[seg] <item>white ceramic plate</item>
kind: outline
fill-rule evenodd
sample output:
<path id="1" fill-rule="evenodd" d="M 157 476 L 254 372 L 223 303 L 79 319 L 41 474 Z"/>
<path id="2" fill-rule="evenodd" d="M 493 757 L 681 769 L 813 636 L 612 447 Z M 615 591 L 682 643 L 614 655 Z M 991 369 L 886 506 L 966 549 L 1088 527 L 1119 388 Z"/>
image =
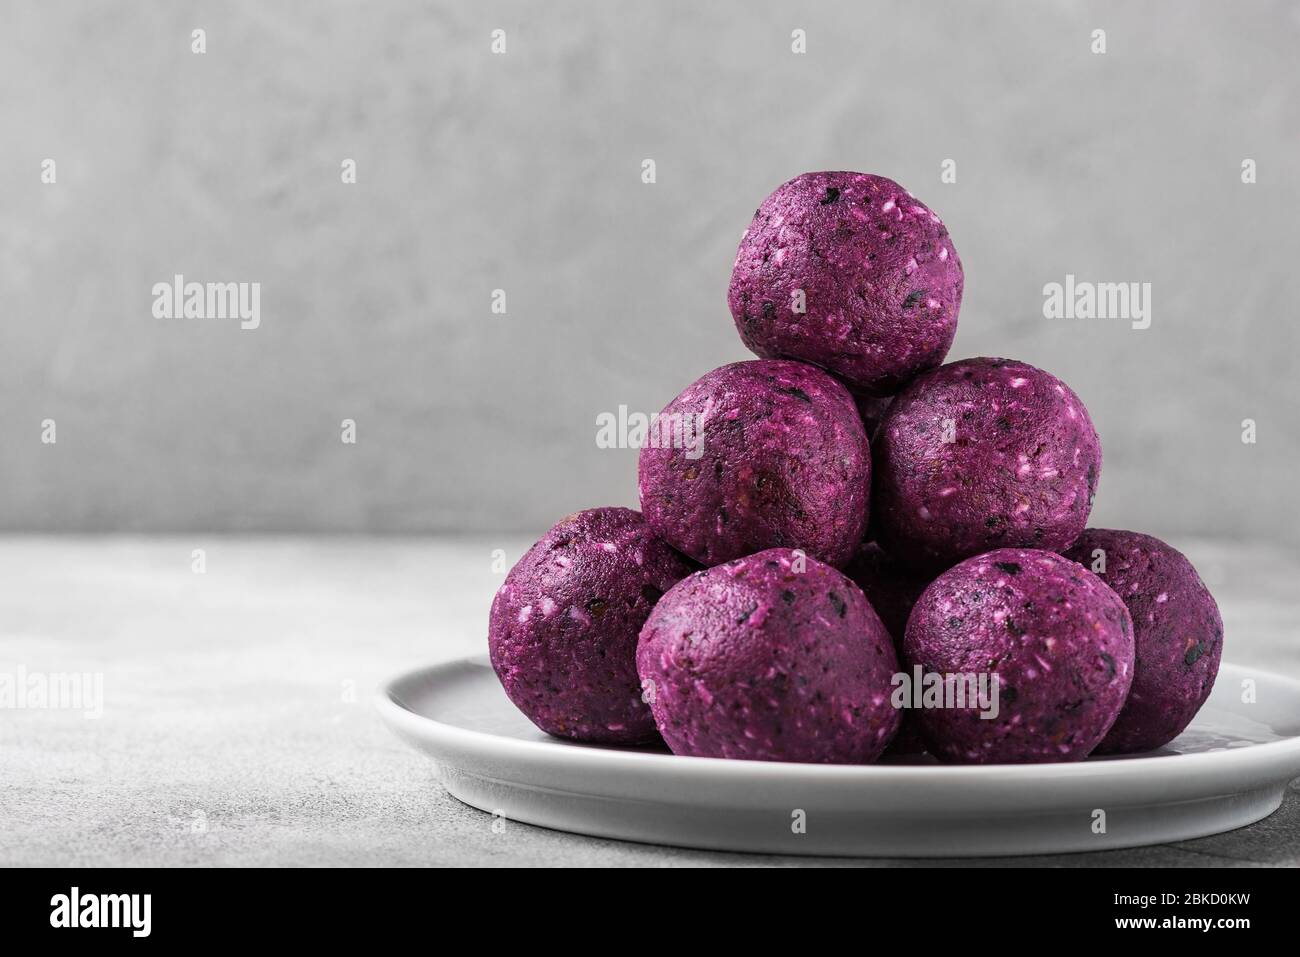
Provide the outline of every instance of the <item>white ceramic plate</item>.
<path id="1" fill-rule="evenodd" d="M 601 837 L 735 851 L 856 856 L 973 856 L 1086 851 L 1160 843 L 1217 833 L 1253 823 L 1277 809 L 1288 781 L 1300 774 L 1300 683 L 1267 672 L 1230 665 L 1222 666 L 1213 694 L 1189 729 L 1165 749 L 1150 755 L 1037 765 L 945 766 L 917 761 L 864 766 L 799 764 L 678 757 L 664 751 L 579 745 L 548 737 L 533 726 L 506 698 L 485 656 L 411 672 L 392 681 L 379 695 L 379 711 L 396 734 L 436 760 L 449 793 L 476 808 L 527 823 Z M 1253 682 L 1254 702 L 1242 702 L 1246 682 Z"/>

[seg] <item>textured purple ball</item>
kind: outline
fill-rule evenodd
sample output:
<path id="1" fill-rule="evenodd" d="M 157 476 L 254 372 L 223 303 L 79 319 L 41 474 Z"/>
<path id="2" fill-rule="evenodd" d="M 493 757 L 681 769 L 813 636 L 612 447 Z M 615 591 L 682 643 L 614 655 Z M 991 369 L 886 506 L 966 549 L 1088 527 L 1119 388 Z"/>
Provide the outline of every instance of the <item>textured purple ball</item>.
<path id="1" fill-rule="evenodd" d="M 884 177 L 854 172 L 806 172 L 782 185 L 764 200 L 740 243 L 727 300 L 742 341 L 758 356 L 795 358 L 824 367 L 851 384 L 855 391 L 873 395 L 891 395 L 915 375 L 942 364 L 955 335 L 964 281 L 962 268 L 948 232 L 939 217 L 895 182 Z"/>
<path id="2" fill-rule="evenodd" d="M 634 655 L 640 630 L 658 599 L 695 567 L 654 535 L 637 511 L 612 507 L 583 511 L 562 519 L 514 565 L 492 603 L 489 625 L 490 659 L 508 697 L 531 720 L 546 733 L 579 741 L 621 744 L 647 743 L 657 739 L 652 716 L 642 699 Z"/>
<path id="3" fill-rule="evenodd" d="M 890 636 L 858 588 L 834 568 L 786 549 L 772 549 L 691 575 L 669 591 L 655 608 L 642 631 L 637 654 L 638 669 L 660 732 L 674 753 L 694 756 L 823 763 L 865 763 L 877 759 L 897 730 L 900 715 L 890 702 L 891 680 L 898 667 Z"/>
<path id="4" fill-rule="evenodd" d="M 1000 549 L 965 560 L 938 577 L 924 592 L 911 614 L 904 640 L 905 663 L 939 675 L 985 675 L 989 690 L 997 677 L 997 703 L 995 716 L 984 719 L 978 706 L 926 708 L 917 712 L 930 752 L 943 760 L 958 763 L 1021 763 L 1080 760 L 1103 740 L 1123 706 L 1134 675 L 1134 642 L 1131 618 L 1122 600 L 1100 579 L 1075 562 L 1054 553 L 1032 549 Z"/>
<path id="5" fill-rule="evenodd" d="M 1084 405 L 1073 391 L 1052 375 L 1020 361 L 976 357 L 951 363 L 917 378 L 891 403 L 873 441 L 873 528 L 881 545 L 893 556 L 914 567 L 940 569 L 973 555 L 998 547 L 1026 547 L 1060 551 L 1069 546 L 1085 528 L 1100 474 L 1102 458 L 1100 441 Z"/>
<path id="6" fill-rule="evenodd" d="M 1224 626 L 1216 603 L 1189 560 L 1180 552 L 1153 536 L 1122 530 L 1086 529 L 1065 555 L 1097 573 L 1125 603 L 1132 618 L 1135 641 L 1135 673 L 1128 699 L 1116 722 L 1096 750 L 1101 753 L 1135 753 L 1154 749 L 1169 743 L 1187 727 L 1211 693 L 1221 659 Z"/>
<path id="7" fill-rule="evenodd" d="M 702 421 L 700 446 L 693 450 L 685 443 L 660 442 L 642 447 L 639 462 L 640 501 L 647 521 L 664 540 L 704 565 L 713 565 L 772 547 L 802 548 L 811 556 L 838 566 L 848 562 L 862 541 L 867 519 L 871 464 L 867 439 L 854 402 L 845 388 L 821 369 L 788 360 L 757 360 L 726 365 L 705 375 L 680 394 L 659 415 Z"/>

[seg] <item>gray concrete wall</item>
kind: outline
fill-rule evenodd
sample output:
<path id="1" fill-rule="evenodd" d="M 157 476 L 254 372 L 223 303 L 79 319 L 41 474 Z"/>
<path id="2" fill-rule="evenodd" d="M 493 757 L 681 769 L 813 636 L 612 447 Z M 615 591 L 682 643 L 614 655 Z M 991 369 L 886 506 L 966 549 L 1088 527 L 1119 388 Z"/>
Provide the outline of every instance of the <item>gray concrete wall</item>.
<path id="1" fill-rule="evenodd" d="M 737 240 L 763 195 L 806 169 L 850 167 L 897 178 L 946 219 L 966 268 L 967 287 L 953 358 L 984 353 L 1022 358 L 1060 374 L 1087 402 L 1104 440 L 1105 466 L 1093 523 L 1298 543 L 1297 242 L 1300 18 L 1293 3 L 1167 3 L 236 3 L 7 3 L 0 38 L 0 305 L 0 528 L 11 530 L 535 531 L 577 507 L 635 501 L 635 451 L 596 448 L 595 415 L 620 406 L 652 412 L 708 368 L 743 357 L 724 298 Z M 1152 283 L 1152 325 L 1042 318 L 1043 285 L 1065 278 Z M 261 324 L 154 318 L 152 286 L 178 273 L 199 281 L 261 282 Z M 506 289 L 507 315 L 490 312 L 492 289 Z M 339 182 L 344 158 L 357 160 L 357 184 Z M 207 30 L 207 53 L 191 53 L 191 29 Z M 342 419 L 356 419 L 358 443 L 340 442 Z M 1242 159 L 1258 162 L 1258 183 L 1241 183 Z M 490 52 L 492 29 L 506 30 L 507 54 Z M 807 31 L 807 54 L 790 52 L 793 29 Z M 41 183 L 43 159 L 57 160 L 57 183 Z M 657 183 L 640 182 L 644 158 L 657 161 Z M 1240 441 L 1244 418 L 1257 420 L 1257 443 Z M 1089 51 L 1096 28 L 1106 29 L 1108 53 Z M 56 420 L 57 443 L 42 444 L 42 420 Z M 956 161 L 957 183 L 939 181 L 944 159 Z"/>

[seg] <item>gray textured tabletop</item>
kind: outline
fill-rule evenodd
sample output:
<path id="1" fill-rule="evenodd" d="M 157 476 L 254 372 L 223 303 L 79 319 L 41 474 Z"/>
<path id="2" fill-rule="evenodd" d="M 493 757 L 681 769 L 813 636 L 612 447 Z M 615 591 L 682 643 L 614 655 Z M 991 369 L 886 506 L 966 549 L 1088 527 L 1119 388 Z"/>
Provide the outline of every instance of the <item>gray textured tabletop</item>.
<path id="1" fill-rule="evenodd" d="M 375 716 L 371 697 L 381 681 L 404 669 L 482 651 L 488 604 L 502 577 L 493 550 L 502 549 L 507 569 L 528 543 L 520 540 L 184 538 L 6 538 L 0 545 L 0 672 L 86 672 L 103 674 L 103 716 L 92 719 L 75 710 L 16 709 L 0 715 L 0 865 L 697 865 L 917 864 L 891 860 L 832 860 L 716 853 L 585 838 L 512 822 L 494 831 L 491 817 L 460 804 L 439 786 L 434 765 L 392 737 Z M 1179 541 L 1219 599 L 1225 621 L 1226 659 L 1300 677 L 1300 604 L 1295 586 L 1300 560 L 1275 546 Z M 1218 836 L 1154 847 L 1089 854 L 947 862 L 952 864 L 1079 866 L 1300 865 L 1300 787 L 1294 781 L 1280 811 L 1256 825 Z M 201 548 L 204 573 L 193 570 Z"/>

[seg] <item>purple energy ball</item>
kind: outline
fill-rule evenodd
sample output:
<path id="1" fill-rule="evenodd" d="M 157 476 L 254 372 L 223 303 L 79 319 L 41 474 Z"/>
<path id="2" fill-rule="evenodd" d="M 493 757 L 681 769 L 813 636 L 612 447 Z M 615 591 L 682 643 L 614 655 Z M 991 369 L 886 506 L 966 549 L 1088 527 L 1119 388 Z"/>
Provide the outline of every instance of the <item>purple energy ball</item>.
<path id="1" fill-rule="evenodd" d="M 914 380 L 890 405 L 873 442 L 873 528 L 886 552 L 914 567 L 940 569 L 978 553 L 1000 547 L 1028 547 L 1059 551 L 1069 546 L 1085 528 L 1101 469 L 1100 441 L 1082 401 L 1053 375 L 1022 362 L 992 358 L 973 358 L 947 364 Z"/>
<path id="2" fill-rule="evenodd" d="M 708 373 L 686 389 L 660 413 L 660 433 L 669 432 L 661 423 L 679 421 L 700 423 L 681 431 L 699 438 L 697 445 L 664 441 L 643 445 L 639 461 L 640 500 L 647 523 L 667 542 L 705 565 L 713 565 L 771 547 L 797 548 L 839 567 L 848 561 L 861 543 L 866 526 L 870 479 L 870 452 L 864 430 L 849 392 L 826 372 L 802 363 L 783 360 L 755 360 L 727 365 Z"/>
<path id="3" fill-rule="evenodd" d="M 887 629 L 901 660 L 903 639 L 907 622 L 913 607 L 933 577 L 913 572 L 892 559 L 874 542 L 865 545 L 844 570 L 845 574 L 859 586 Z M 918 722 L 909 709 L 902 712 L 902 724 L 898 733 L 889 746 L 886 753 L 892 755 L 918 754 L 925 751 L 925 742 L 919 730 Z"/>
<path id="4" fill-rule="evenodd" d="M 740 243 L 727 300 L 742 341 L 758 356 L 796 358 L 829 369 L 864 394 L 891 395 L 917 374 L 942 364 L 955 335 L 964 281 L 962 268 L 948 232 L 938 216 L 895 182 L 883 177 L 853 172 L 804 173 L 781 186 L 764 200 Z"/>
<path id="5" fill-rule="evenodd" d="M 694 756 L 824 763 L 864 763 L 876 760 L 896 732 L 900 716 L 890 702 L 892 676 L 897 672 L 897 658 L 888 633 L 858 588 L 836 569 L 787 549 L 771 549 L 691 575 L 668 592 L 645 623 L 637 651 L 638 669 L 660 732 L 674 753 Z"/>
<path id="6" fill-rule="evenodd" d="M 1186 728 L 1210 694 L 1219 668 L 1224 626 L 1216 603 L 1187 557 L 1159 539 L 1131 531 L 1088 528 L 1065 554 L 1094 572 L 1124 600 L 1132 618 L 1135 641 L 1135 672 L 1128 700 L 1112 728 L 1096 750 L 1100 753 L 1132 753 L 1155 749 L 1173 740 Z"/>
<path id="7" fill-rule="evenodd" d="M 489 626 L 490 659 L 509 699 L 531 720 L 546 733 L 579 741 L 624 744 L 647 743 L 657 739 L 653 718 L 642 699 L 635 664 L 635 649 L 641 627 L 659 597 L 695 567 L 653 534 L 638 512 L 625 508 L 609 507 L 582 511 L 562 519 L 514 565 L 492 603 Z"/>
<path id="8" fill-rule="evenodd" d="M 1100 579 L 1075 562 L 1054 553 L 1032 549 L 999 549 L 964 561 L 938 577 L 923 593 L 908 622 L 903 654 L 909 667 L 919 666 L 925 674 L 984 676 L 986 690 L 992 692 L 996 675 L 996 707 L 983 708 L 967 699 L 967 707 L 928 707 L 916 712 L 931 753 L 945 761 L 957 763 L 1023 763 L 1078 760 L 1087 756 L 1105 737 L 1123 706 L 1134 675 L 1134 643 L 1131 619 L 1123 601 Z"/>

